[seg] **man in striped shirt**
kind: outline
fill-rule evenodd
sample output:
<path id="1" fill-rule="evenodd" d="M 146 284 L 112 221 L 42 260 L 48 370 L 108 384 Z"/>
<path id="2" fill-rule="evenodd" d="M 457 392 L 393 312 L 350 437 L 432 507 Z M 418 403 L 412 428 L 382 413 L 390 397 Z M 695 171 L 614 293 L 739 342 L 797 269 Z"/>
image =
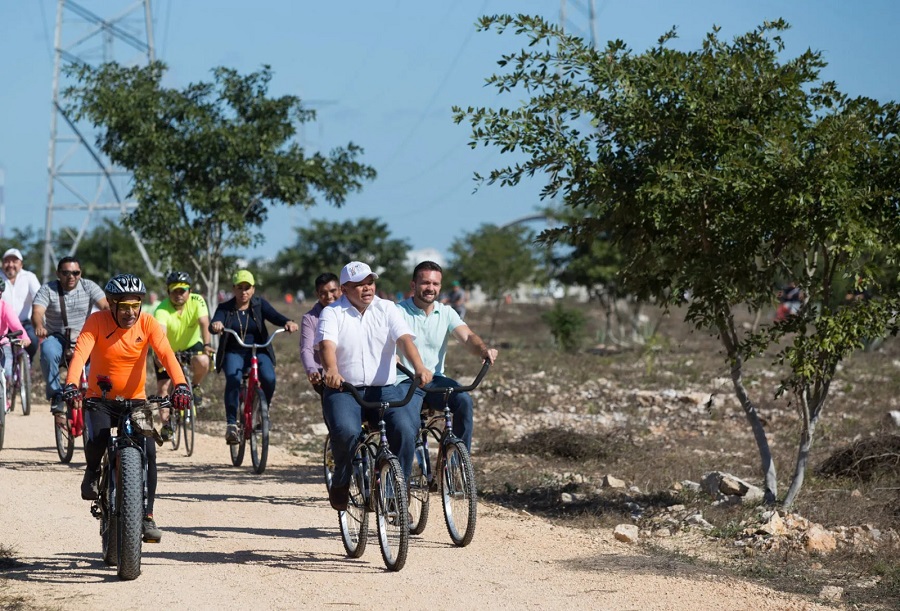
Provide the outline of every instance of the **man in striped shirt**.
<path id="1" fill-rule="evenodd" d="M 104 292 L 95 282 L 81 277 L 80 263 L 76 257 L 62 257 L 57 266 L 57 280 L 44 284 L 35 295 L 32 310 L 32 319 L 36 336 L 41 339 L 40 363 L 46 386 L 46 398 L 51 401 L 51 411 L 60 421 L 65 419 L 65 406 L 61 399 L 62 388 L 59 379 L 60 364 L 69 349 L 74 347 L 85 320 L 93 308 L 106 311 L 109 307 Z M 61 305 L 61 299 L 65 302 L 65 317 Z"/>

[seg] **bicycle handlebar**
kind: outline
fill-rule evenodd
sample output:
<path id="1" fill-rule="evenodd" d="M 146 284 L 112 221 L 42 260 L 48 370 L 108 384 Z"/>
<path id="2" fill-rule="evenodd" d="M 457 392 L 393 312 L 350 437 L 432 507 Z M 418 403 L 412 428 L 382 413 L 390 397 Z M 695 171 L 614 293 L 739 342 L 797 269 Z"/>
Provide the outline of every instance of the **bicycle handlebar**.
<path id="1" fill-rule="evenodd" d="M 11 331 L 3 335 L 2 337 L 9 340 L 10 344 L 21 343 L 21 339 L 20 336 L 25 332 L 21 330 L 16 331 Z"/>
<path id="2" fill-rule="evenodd" d="M 361 395 L 356 387 L 344 381 L 341 385 L 341 390 L 350 392 L 361 407 L 366 408 L 380 408 L 383 406 L 388 408 L 401 407 L 407 405 L 411 400 L 415 392 L 417 385 L 411 383 L 406 395 L 402 400 L 385 402 L 383 401 L 366 401 Z"/>
<path id="3" fill-rule="evenodd" d="M 284 328 L 275 329 L 265 344 L 246 344 L 241 338 L 238 333 L 231 329 L 223 327 L 222 332 L 227 332 L 234 336 L 239 345 L 245 348 L 255 348 L 260 349 L 268 347 L 272 342 L 275 336 L 281 332 L 285 332 Z"/>
<path id="4" fill-rule="evenodd" d="M 148 404 L 157 404 L 158 408 L 168 408 L 172 405 L 168 397 L 155 395 L 151 395 L 145 399 L 113 399 L 97 397 L 90 397 L 82 399 L 85 410 L 90 411 L 106 408 L 108 411 L 113 410 L 119 411 L 123 409 L 129 411 L 134 411 L 148 407 Z"/>
<path id="5" fill-rule="evenodd" d="M 482 381 L 491 365 L 490 361 L 485 360 L 481 369 L 472 383 L 468 386 L 422 388 L 426 393 L 441 394 L 448 392 L 455 393 L 468 392 L 475 389 Z M 401 363 L 397 362 L 396 367 L 411 379 L 414 377 L 413 373 Z"/>

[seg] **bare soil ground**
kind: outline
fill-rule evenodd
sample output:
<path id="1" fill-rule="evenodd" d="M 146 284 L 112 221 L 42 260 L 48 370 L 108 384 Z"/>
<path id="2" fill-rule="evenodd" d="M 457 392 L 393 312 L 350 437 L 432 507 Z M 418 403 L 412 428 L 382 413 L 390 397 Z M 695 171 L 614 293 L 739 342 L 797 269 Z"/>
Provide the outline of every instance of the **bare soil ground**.
<path id="1" fill-rule="evenodd" d="M 70 466 L 59 464 L 52 442 L 52 427 L 47 405 L 37 404 L 32 416 L 10 415 L 6 446 L 0 453 L 0 521 L 5 559 L 0 560 L 0 607 L 28 609 L 169 608 L 213 609 L 230 608 L 320 608 L 331 605 L 380 606 L 409 609 L 430 605 L 461 609 L 490 608 L 692 609 L 825 609 L 807 599 L 711 571 L 671 557 L 658 557 L 614 540 L 609 529 L 579 530 L 556 525 L 550 521 L 488 503 L 480 503 L 477 537 L 467 549 L 453 548 L 436 514 L 423 536 L 414 538 L 406 567 L 399 573 L 385 572 L 374 539 L 361 560 L 346 559 L 340 543 L 335 513 L 326 505 L 318 455 L 273 448 L 267 473 L 258 478 L 246 467 L 231 467 L 224 442 L 219 437 L 199 436 L 195 454 L 188 459 L 182 451 L 162 450 L 156 515 L 164 533 L 161 544 L 144 544 L 143 572 L 136 583 L 121 582 L 101 560 L 98 523 L 77 495 L 84 461 L 78 454 Z"/>
<path id="2" fill-rule="evenodd" d="M 384 572 L 375 538 L 360 561 L 344 557 L 333 512 L 328 507 L 319 469 L 322 438 L 320 406 L 300 370 L 295 335 L 277 338 L 278 372 L 271 465 L 262 479 L 230 466 L 222 435 L 221 376 L 211 376 L 200 424 L 211 436 L 199 438 L 197 454 L 188 460 L 182 452 L 163 451 L 157 517 L 166 534 L 161 545 L 145 546 L 145 567 L 137 588 L 121 584 L 100 560 L 98 527 L 77 495 L 82 457 L 77 453 L 73 469 L 57 463 L 46 406 L 37 406 L 32 417 L 11 416 L 6 448 L 0 452 L 0 521 L 0 607 L 147 607 L 134 593 L 147 591 L 154 602 L 209 609 L 235 603 L 252 608 L 320 607 L 326 604 L 363 604 L 381 594 L 390 606 L 565 608 L 575 605 L 604 609 L 789 609 L 834 608 L 897 609 L 900 598 L 900 552 L 888 550 L 845 550 L 813 556 L 786 549 L 772 553 L 750 553 L 733 545 L 755 507 L 711 508 L 711 499 L 671 490 L 673 482 L 698 479 L 707 471 L 722 470 L 759 484 L 758 454 L 740 408 L 730 400 L 730 381 L 716 338 L 686 328 L 677 312 L 662 319 L 658 334 L 643 346 L 619 350 L 603 337 L 604 321 L 595 306 L 580 306 L 590 319 L 582 351 L 559 354 L 540 318 L 542 306 L 514 304 L 503 308 L 492 332 L 489 308 L 470 313 L 471 328 L 502 348 L 500 358 L 476 396 L 476 428 L 473 455 L 481 503 L 476 539 L 468 549 L 452 548 L 435 504 L 425 535 L 414 538 L 407 565 L 398 575 Z M 900 342 L 891 339 L 879 350 L 854 356 L 843 364 L 815 440 L 811 466 L 796 511 L 828 528 L 865 525 L 884 530 L 900 528 L 900 474 L 895 466 L 866 479 L 823 477 L 815 468 L 853 443 L 887 432 L 886 411 L 900 409 Z M 786 398 L 773 398 L 781 371 L 770 363 L 773 352 L 747 366 L 746 382 L 761 411 L 777 465 L 781 494 L 787 489 L 796 452 L 797 416 Z M 702 512 L 714 530 L 678 529 L 665 539 L 643 536 L 648 522 L 675 503 Z M 451 348 L 449 375 L 468 380 L 479 368 L 461 349 Z M 642 540 L 634 546 L 614 541 L 611 529 L 624 522 L 642 527 Z M 687 393 L 713 393 L 716 399 L 703 409 L 666 398 Z M 633 490 L 608 491 L 598 485 L 606 473 L 624 480 Z M 841 587 L 840 600 L 827 603 L 817 597 L 825 586 Z M 277 306 L 297 320 L 309 305 Z M 637 398 L 643 393 L 665 399 L 650 406 Z"/>

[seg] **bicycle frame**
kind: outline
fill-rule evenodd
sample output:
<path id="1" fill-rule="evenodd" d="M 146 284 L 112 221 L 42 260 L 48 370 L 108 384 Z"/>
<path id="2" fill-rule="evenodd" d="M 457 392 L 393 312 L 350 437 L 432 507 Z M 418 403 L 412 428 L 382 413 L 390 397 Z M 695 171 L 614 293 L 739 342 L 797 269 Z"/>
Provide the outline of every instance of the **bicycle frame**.
<path id="1" fill-rule="evenodd" d="M 242 409 L 240 419 L 246 431 L 252 429 L 252 398 L 256 391 L 260 387 L 257 350 L 266 348 L 270 346 L 276 335 L 286 330 L 282 328 L 275 329 L 269 337 L 267 342 L 263 344 L 246 344 L 237 333 L 233 329 L 223 328 L 223 332 L 227 332 L 233 335 L 238 344 L 242 347 L 251 349 L 251 362 L 250 367 L 246 375 L 246 387 L 241 386 L 245 394 L 241 397 Z"/>

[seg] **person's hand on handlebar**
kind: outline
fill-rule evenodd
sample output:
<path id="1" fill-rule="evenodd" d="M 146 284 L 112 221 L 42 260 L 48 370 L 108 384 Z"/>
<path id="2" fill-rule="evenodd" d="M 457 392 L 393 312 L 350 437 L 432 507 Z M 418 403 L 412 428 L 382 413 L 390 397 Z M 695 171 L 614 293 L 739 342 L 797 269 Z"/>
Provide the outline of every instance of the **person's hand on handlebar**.
<path id="1" fill-rule="evenodd" d="M 423 387 L 427 385 L 432 381 L 433 375 L 431 371 L 424 367 L 415 370 L 415 379 L 419 381 L 419 387 Z"/>
<path id="2" fill-rule="evenodd" d="M 495 348 L 488 348 L 485 344 L 481 351 L 481 355 L 482 361 L 488 361 L 493 365 L 497 356 L 498 352 Z"/>
<path id="3" fill-rule="evenodd" d="M 284 328 L 288 333 L 292 333 L 298 331 L 299 327 L 297 323 L 291 320 L 289 320 L 286 324 L 285 322 Z"/>
<path id="4" fill-rule="evenodd" d="M 323 378 L 326 386 L 330 388 L 336 389 L 340 389 L 342 384 L 345 380 L 336 369 L 332 370 L 325 370 L 323 373 Z"/>
<path id="5" fill-rule="evenodd" d="M 82 394 L 79 388 L 75 384 L 69 383 L 63 389 L 62 394 L 62 398 L 66 403 L 69 408 L 75 408 L 79 406 L 82 398 Z"/>
<path id="6" fill-rule="evenodd" d="M 174 408 L 180 410 L 188 410 L 190 409 L 193 397 L 190 388 L 185 384 L 179 384 L 175 386 L 170 399 Z"/>
<path id="7" fill-rule="evenodd" d="M 209 328 L 211 333 L 218 334 L 222 333 L 224 326 L 222 322 L 216 321 L 210 324 Z"/>

